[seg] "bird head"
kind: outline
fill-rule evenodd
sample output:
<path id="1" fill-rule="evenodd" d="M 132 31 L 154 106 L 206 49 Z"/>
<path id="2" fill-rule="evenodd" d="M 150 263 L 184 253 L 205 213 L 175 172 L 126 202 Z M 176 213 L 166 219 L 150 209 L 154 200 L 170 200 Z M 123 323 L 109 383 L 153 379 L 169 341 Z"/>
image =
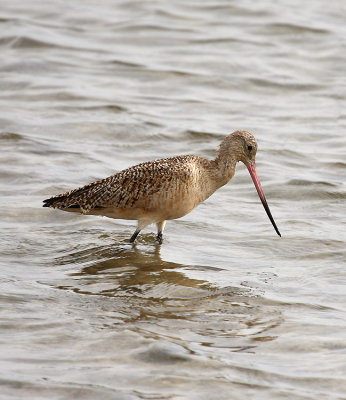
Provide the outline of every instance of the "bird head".
<path id="1" fill-rule="evenodd" d="M 236 131 L 226 137 L 220 146 L 220 153 L 226 155 L 231 158 L 236 162 L 240 161 L 244 163 L 248 169 L 248 170 L 256 188 L 258 194 L 265 210 L 275 230 L 280 237 L 281 235 L 272 216 L 259 180 L 256 167 L 255 160 L 257 149 L 257 143 L 255 137 L 250 133 L 246 131 Z"/>

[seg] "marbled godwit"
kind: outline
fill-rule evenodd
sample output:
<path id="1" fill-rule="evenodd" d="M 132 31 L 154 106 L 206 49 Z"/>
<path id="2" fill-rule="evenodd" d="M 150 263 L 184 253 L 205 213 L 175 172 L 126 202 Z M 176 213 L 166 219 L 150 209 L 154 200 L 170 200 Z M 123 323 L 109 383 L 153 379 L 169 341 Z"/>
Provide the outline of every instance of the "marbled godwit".
<path id="1" fill-rule="evenodd" d="M 157 241 L 161 243 L 165 221 L 182 217 L 190 212 L 199 204 L 205 200 L 219 188 L 229 182 L 235 172 L 236 163 L 241 161 L 247 166 L 262 203 L 269 218 L 278 235 L 281 236 L 272 216 L 264 195 L 256 170 L 255 159 L 257 144 L 253 135 L 245 131 L 236 131 L 225 138 L 222 142 L 216 160 L 210 160 L 193 155 L 180 156 L 142 163 L 119 172 L 109 177 L 45 200 L 43 207 L 52 207 L 66 211 L 105 216 L 117 219 L 138 220 L 137 228 L 129 241 L 133 243 L 140 231 L 149 224 L 156 223 L 157 227 Z"/>

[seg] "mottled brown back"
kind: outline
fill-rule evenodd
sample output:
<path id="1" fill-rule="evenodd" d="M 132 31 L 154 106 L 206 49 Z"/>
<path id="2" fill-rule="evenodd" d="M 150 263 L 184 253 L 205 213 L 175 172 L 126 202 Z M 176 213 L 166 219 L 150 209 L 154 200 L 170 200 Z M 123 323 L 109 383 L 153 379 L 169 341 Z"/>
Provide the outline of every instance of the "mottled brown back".
<path id="1" fill-rule="evenodd" d="M 186 156 L 180 156 L 142 163 L 131 167 L 109 177 L 86 185 L 63 194 L 60 194 L 49 199 L 44 200 L 44 207 L 50 207 L 62 209 L 67 208 L 79 208 L 86 213 L 94 208 L 101 207 L 133 208 L 153 194 L 159 191 L 165 190 L 169 190 L 172 179 L 178 179 L 180 183 L 187 182 L 192 174 L 192 166 L 200 157 L 188 155 Z"/>

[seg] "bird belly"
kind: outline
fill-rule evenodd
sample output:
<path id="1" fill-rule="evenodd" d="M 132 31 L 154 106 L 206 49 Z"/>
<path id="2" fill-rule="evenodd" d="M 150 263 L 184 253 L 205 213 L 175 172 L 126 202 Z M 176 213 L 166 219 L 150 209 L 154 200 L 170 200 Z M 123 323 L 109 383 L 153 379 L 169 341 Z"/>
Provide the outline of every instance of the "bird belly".
<path id="1" fill-rule="evenodd" d="M 150 203 L 144 204 L 129 208 L 118 208 L 114 207 L 96 208 L 87 213 L 88 214 L 107 216 L 107 217 L 117 219 L 140 220 L 149 220 L 153 223 L 168 220 L 180 218 L 192 211 L 195 206 L 194 202 L 189 199 L 185 199 L 182 201 L 174 201 L 174 199 L 165 199 L 165 201 L 151 201 Z"/>
<path id="2" fill-rule="evenodd" d="M 104 216 L 115 219 L 120 219 L 137 220 L 141 219 L 145 215 L 149 213 L 143 209 L 137 208 L 126 208 L 106 207 L 102 207 L 94 208 L 84 213 L 81 208 L 61 208 L 60 210 L 68 212 L 72 212 L 87 215 L 93 215 Z"/>
<path id="3" fill-rule="evenodd" d="M 105 216 L 109 218 L 115 219 L 138 220 L 149 220 L 153 223 L 162 221 L 180 218 L 192 211 L 195 205 L 190 201 L 174 203 L 173 201 L 165 204 L 161 204 L 154 207 L 150 206 L 146 207 L 119 208 L 115 207 L 101 207 L 92 209 L 85 213 L 79 208 L 61 208 L 62 211 L 78 213 L 86 215 L 92 215 Z"/>
<path id="4" fill-rule="evenodd" d="M 116 219 L 139 220 L 149 216 L 151 213 L 147 210 L 140 208 L 132 207 L 134 208 L 125 208 L 107 207 L 102 208 L 97 208 L 91 210 L 87 214 L 97 215 L 104 216 L 115 219 Z"/>

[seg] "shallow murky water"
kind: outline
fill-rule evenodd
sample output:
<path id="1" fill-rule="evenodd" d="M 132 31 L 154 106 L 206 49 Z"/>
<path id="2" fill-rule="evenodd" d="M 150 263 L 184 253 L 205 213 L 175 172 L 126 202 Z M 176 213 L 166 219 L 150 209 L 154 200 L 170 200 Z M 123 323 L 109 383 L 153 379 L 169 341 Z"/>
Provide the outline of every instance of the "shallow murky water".
<path id="1" fill-rule="evenodd" d="M 346 253 L 345 249 L 346 149 L 346 78 L 346 8 L 344 2 L 319 0 L 304 3 L 289 0 L 253 2 L 215 1 L 105 1 L 3 2 L 0 9 L 0 42 L 2 53 L 0 65 L 0 199 L 1 253 L 0 398 L 74 399 L 346 399 Z M 134 247 L 126 243 L 136 227 L 133 222 L 69 214 L 40 207 L 43 199 L 106 176 L 138 162 L 172 155 L 193 153 L 212 158 L 222 137 L 237 129 L 251 130 L 258 140 L 257 166 L 264 191 L 283 238 L 277 237 L 261 205 L 246 168 L 240 165 L 233 180 L 185 218 L 167 223 L 163 246 L 156 245 L 154 228 L 145 230 Z"/>

